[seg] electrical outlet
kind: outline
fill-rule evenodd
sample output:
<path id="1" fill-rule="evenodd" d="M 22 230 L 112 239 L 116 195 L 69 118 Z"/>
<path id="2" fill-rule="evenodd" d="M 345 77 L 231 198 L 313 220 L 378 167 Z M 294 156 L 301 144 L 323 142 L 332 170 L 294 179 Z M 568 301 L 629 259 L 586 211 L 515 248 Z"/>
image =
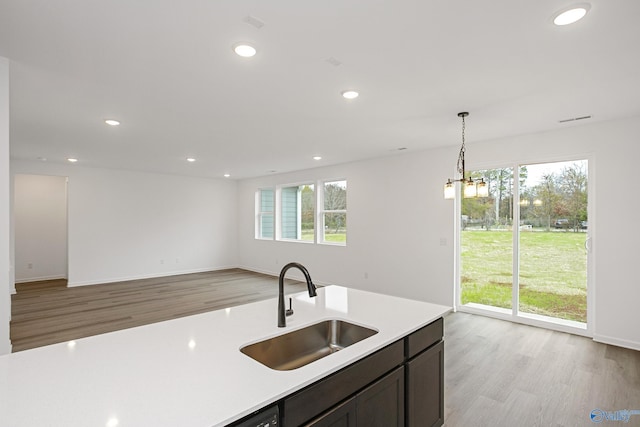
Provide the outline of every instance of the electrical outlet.
<path id="1" fill-rule="evenodd" d="M 368 272 L 364 272 L 364 279 L 368 279 Z"/>
<path id="2" fill-rule="evenodd" d="M 180 258 L 176 258 L 176 262 L 175 260 L 176 264 L 180 263 Z"/>
<path id="3" fill-rule="evenodd" d="M 27 267 L 29 268 L 27 269 L 33 269 L 33 265 L 32 263 L 28 263 Z"/>
<path id="4" fill-rule="evenodd" d="M 160 264 L 164 264 L 164 259 L 160 259 Z"/>

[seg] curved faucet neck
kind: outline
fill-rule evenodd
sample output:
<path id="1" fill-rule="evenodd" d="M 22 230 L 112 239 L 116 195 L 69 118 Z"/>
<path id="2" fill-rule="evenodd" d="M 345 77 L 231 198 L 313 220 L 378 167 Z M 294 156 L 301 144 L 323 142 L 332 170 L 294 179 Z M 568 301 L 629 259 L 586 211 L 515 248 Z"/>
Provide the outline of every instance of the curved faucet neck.
<path id="1" fill-rule="evenodd" d="M 314 285 L 307 269 L 301 264 L 296 262 L 292 262 L 285 265 L 280 272 L 278 286 L 279 284 L 278 305 L 278 327 L 286 327 L 286 320 L 284 298 L 284 279 L 287 271 L 292 268 L 298 268 L 304 275 L 310 297 L 315 297 L 317 294 L 315 285 Z"/>

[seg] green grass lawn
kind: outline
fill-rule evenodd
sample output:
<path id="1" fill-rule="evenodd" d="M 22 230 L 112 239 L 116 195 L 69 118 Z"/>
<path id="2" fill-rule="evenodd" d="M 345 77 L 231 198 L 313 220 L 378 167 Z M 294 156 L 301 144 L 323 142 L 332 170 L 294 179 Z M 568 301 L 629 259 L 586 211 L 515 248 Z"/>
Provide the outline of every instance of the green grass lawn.
<path id="1" fill-rule="evenodd" d="M 520 312 L 533 313 L 564 319 L 586 322 L 586 267 L 587 259 L 585 247 L 586 233 L 530 231 L 520 233 Z M 462 289 L 461 300 L 463 304 L 471 302 L 510 309 L 512 308 L 512 232 L 506 231 L 464 230 L 461 236 L 461 285 Z"/>
<path id="2" fill-rule="evenodd" d="M 330 232 L 326 232 L 324 237 L 326 242 L 339 242 L 346 243 L 346 231 L 342 230 L 335 233 Z M 305 241 L 314 241 L 314 230 L 303 229 L 301 233 L 301 239 Z"/>

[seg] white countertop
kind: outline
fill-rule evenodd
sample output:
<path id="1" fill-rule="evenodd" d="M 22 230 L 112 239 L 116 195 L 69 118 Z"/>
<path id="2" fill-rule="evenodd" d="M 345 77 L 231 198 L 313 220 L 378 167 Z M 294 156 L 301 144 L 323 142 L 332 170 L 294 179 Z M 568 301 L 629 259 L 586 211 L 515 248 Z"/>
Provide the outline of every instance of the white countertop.
<path id="1" fill-rule="evenodd" d="M 0 356 L 0 427 L 40 426 L 159 427 L 165 426 L 202 427 L 226 425 L 370 354 L 442 316 L 449 311 L 449 307 L 334 286 L 319 288 L 317 298 L 309 298 L 306 292 L 292 295 L 294 315 L 287 318 L 287 328 L 277 328 L 277 300 L 273 299 L 101 335 Z M 292 371 L 274 371 L 240 352 L 242 346 L 291 331 L 324 319 L 342 319 L 378 330 L 377 334 L 329 356 Z"/>

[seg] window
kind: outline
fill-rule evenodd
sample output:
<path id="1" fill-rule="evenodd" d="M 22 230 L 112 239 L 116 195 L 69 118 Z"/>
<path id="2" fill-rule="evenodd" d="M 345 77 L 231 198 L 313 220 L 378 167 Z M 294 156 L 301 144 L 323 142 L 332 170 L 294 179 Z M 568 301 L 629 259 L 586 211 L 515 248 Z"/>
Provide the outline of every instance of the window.
<path id="1" fill-rule="evenodd" d="M 262 239 L 274 239 L 274 218 L 275 196 L 273 189 L 262 189 L 257 191 L 257 230 L 256 237 Z"/>
<path id="2" fill-rule="evenodd" d="M 292 184 L 257 190 L 255 200 L 255 239 L 278 240 L 339 245 L 346 246 L 347 220 L 347 180 L 335 179 L 313 183 Z"/>
<path id="3" fill-rule="evenodd" d="M 321 225 L 320 229 L 321 231 L 320 242 L 329 243 L 346 244 L 347 221 L 347 183 L 345 179 L 340 181 L 328 181 L 323 183 L 322 190 L 322 209 L 319 216 Z"/>
<path id="4" fill-rule="evenodd" d="M 285 239 L 308 241 L 313 242 L 315 239 L 315 188 L 314 184 L 304 184 L 302 185 L 282 187 L 280 190 L 281 200 L 281 209 L 280 213 L 281 223 L 281 231 L 280 238 Z"/>
<path id="5" fill-rule="evenodd" d="M 589 232 L 588 213 L 588 159 L 543 163 L 516 164 L 511 167 L 470 172 L 474 181 L 482 177 L 489 187 L 489 198 L 461 198 L 461 219 L 459 263 L 459 308 L 474 312 L 496 312 L 513 316 L 521 320 L 558 325 L 567 330 L 587 330 L 589 306 L 592 300 L 588 295 Z"/>

